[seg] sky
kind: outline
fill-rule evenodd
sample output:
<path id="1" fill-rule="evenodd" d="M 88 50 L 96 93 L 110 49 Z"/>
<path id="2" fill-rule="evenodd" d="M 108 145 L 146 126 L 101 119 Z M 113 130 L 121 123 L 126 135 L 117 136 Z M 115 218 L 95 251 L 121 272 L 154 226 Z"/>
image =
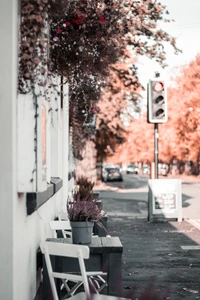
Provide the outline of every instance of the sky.
<path id="1" fill-rule="evenodd" d="M 142 57 L 139 60 L 139 65 L 138 63 L 139 71 L 139 77 L 143 85 L 145 86 L 150 78 L 154 76 L 155 71 L 160 71 L 161 77 L 165 78 L 169 82 L 171 77 L 175 74 L 180 66 L 187 64 L 200 52 L 200 0 L 160 0 L 161 3 L 167 6 L 167 8 L 170 14 L 170 18 L 176 21 L 164 25 L 163 29 L 165 30 L 177 39 L 177 45 L 184 53 L 177 55 L 175 55 L 171 46 L 167 52 L 167 61 L 168 67 L 163 71 L 156 62 L 153 62 L 146 58 Z"/>

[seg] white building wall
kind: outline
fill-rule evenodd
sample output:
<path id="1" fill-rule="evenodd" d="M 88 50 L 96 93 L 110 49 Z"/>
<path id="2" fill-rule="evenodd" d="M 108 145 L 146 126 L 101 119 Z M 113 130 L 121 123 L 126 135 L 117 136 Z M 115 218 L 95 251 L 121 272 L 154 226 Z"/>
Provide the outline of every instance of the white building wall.
<path id="1" fill-rule="evenodd" d="M 48 237 L 53 237 L 53 235 L 49 225 L 49 221 L 54 219 L 56 212 L 60 211 L 62 204 L 62 188 L 48 201 L 43 205 L 35 212 L 31 215 L 27 217 L 26 210 L 26 200 L 24 196 L 17 198 L 16 215 L 17 221 L 14 233 L 15 235 L 16 244 L 14 256 L 16 262 L 15 267 L 14 280 L 16 289 L 15 290 L 15 294 L 13 299 L 19 300 L 33 300 L 36 294 L 36 256 L 37 252 L 40 242 L 44 240 Z"/>
<path id="2" fill-rule="evenodd" d="M 0 252 L 1 263 L 0 274 L 0 299 L 5 300 L 33 300 L 36 293 L 36 260 L 37 250 L 41 241 L 52 235 L 48 224 L 65 205 L 68 193 L 68 103 L 67 105 L 68 98 L 63 99 L 65 104 L 62 113 L 62 124 L 60 128 L 62 139 L 58 152 L 59 158 L 58 162 L 59 166 L 57 176 L 60 173 L 63 180 L 63 188 L 59 190 L 56 194 L 31 215 L 27 216 L 26 201 L 26 192 L 18 193 L 17 184 L 18 180 L 17 176 L 19 163 L 17 149 L 18 136 L 17 117 L 17 83 L 18 39 L 18 9 L 16 0 L 0 0 L 0 32 L 1 36 L 0 57 L 0 239 L 1 243 Z M 28 150 L 25 138 L 21 140 L 20 136 L 20 143 L 24 143 L 24 154 Z M 25 160 L 25 154 L 21 159 Z"/>
<path id="3" fill-rule="evenodd" d="M 52 177 L 60 177 L 63 181 L 63 187 L 49 200 L 30 216 L 27 216 L 26 205 L 26 193 L 22 194 L 16 201 L 16 220 L 17 220 L 15 229 L 16 249 L 14 253 L 16 264 L 15 268 L 16 270 L 14 280 L 16 284 L 15 299 L 26 300 L 33 300 L 36 294 L 36 255 L 40 242 L 49 237 L 53 237 L 49 224 L 49 221 L 54 219 L 58 212 L 66 210 L 66 204 L 68 192 L 68 139 L 69 124 L 68 111 L 68 89 L 66 85 L 63 101 L 63 108 L 58 107 L 61 102 L 59 98 L 55 103 L 53 96 L 51 100 L 52 104 L 52 111 L 48 112 L 52 116 L 50 124 L 50 147 L 51 157 L 49 166 Z M 24 144 L 24 147 L 20 147 L 22 154 L 19 163 L 23 158 L 23 151 L 25 161 L 27 156 L 26 151 L 32 151 L 33 147 L 29 149 Z M 34 138 L 32 131 L 23 142 L 26 143 Z M 30 129 L 31 122 L 29 122 L 22 132 Z M 21 171 L 27 173 L 26 164 L 24 164 L 24 170 Z M 23 143 L 22 135 L 17 141 Z M 27 186 L 29 189 L 29 182 L 27 181 Z M 25 137 L 27 134 L 21 134 Z M 21 102 L 18 104 L 20 108 Z M 32 164 L 34 163 L 34 158 Z"/>
<path id="4" fill-rule="evenodd" d="M 16 215 L 17 186 L 16 175 L 16 104 L 17 82 L 17 67 L 18 47 L 17 43 L 18 27 L 18 3 L 14 0 L 1 0 L 0 5 L 0 33 L 1 37 L 0 56 L 0 238 L 1 242 L 0 253 L 1 262 L 0 273 L 0 299 L 4 300 L 17 299 L 15 296 L 15 289 L 16 285 L 15 278 L 15 267 L 14 269 L 16 244 L 15 234 L 16 222 L 17 222 Z"/>
<path id="5" fill-rule="evenodd" d="M 53 112 L 49 112 L 52 116 L 52 122 L 50 122 L 50 141 L 51 139 L 50 148 L 51 156 L 49 169 L 52 177 L 60 177 L 63 181 L 63 187 L 50 199 L 31 215 L 27 217 L 26 198 L 26 193 L 20 193 L 16 198 L 16 205 L 15 214 L 16 220 L 14 233 L 15 245 L 14 257 L 15 267 L 14 278 L 13 278 L 15 285 L 15 294 L 13 299 L 19 300 L 33 300 L 36 294 L 36 280 L 37 276 L 36 271 L 36 255 L 40 242 L 49 237 L 54 237 L 49 226 L 49 221 L 54 219 L 58 212 L 66 209 L 66 203 L 67 199 L 69 182 L 68 181 L 68 133 L 69 129 L 68 106 L 68 88 L 65 86 L 66 92 L 63 101 L 63 108 L 54 107 L 55 104 L 53 96 L 51 100 Z M 26 142 L 30 142 L 34 137 L 29 127 L 34 125 L 29 120 L 27 126 L 23 124 L 24 129 L 21 134 L 17 142 L 24 143 L 24 147 L 18 147 L 22 153 L 18 163 L 27 159 L 27 150 L 31 153 L 33 148 L 26 147 Z M 23 175 L 23 172 L 27 173 L 28 165 L 24 164 L 24 169 L 19 166 L 18 171 L 20 168 Z M 25 182 L 25 188 L 27 185 L 29 193 L 29 181 Z M 23 133 L 28 130 L 30 131 L 28 137 Z M 29 156 L 29 161 L 30 169 L 32 169 L 30 162 L 31 158 Z M 19 102 L 17 107 L 21 107 L 21 102 Z M 60 106 L 60 98 L 57 102 Z M 19 134 L 20 125 L 17 129 Z M 33 158 L 32 165 L 35 163 Z M 22 134 L 25 139 L 23 140 Z"/>

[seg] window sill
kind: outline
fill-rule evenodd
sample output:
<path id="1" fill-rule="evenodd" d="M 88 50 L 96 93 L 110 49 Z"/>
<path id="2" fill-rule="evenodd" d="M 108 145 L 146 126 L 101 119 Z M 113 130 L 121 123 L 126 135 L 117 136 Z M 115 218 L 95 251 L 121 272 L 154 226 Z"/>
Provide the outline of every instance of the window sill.
<path id="1" fill-rule="evenodd" d="M 27 215 L 31 215 L 34 212 L 46 202 L 54 195 L 60 190 L 63 184 L 63 180 L 59 178 L 52 177 L 51 179 L 51 183 L 49 184 L 48 185 L 46 190 L 42 192 L 34 193 L 28 193 L 27 192 L 26 197 Z"/>

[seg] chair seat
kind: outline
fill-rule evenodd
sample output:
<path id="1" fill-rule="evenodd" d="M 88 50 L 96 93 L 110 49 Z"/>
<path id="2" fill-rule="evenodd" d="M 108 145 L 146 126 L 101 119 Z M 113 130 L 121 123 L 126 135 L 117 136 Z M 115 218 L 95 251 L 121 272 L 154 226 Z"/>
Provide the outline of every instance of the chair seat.
<path id="1" fill-rule="evenodd" d="M 91 296 L 91 300 L 132 300 L 128 298 L 123 298 L 114 296 L 98 294 L 92 294 Z M 85 292 L 81 292 L 81 293 L 76 294 L 69 298 L 67 299 L 74 300 L 88 300 L 87 296 L 86 298 L 86 294 Z M 90 298 L 88 299 L 90 300 Z"/>

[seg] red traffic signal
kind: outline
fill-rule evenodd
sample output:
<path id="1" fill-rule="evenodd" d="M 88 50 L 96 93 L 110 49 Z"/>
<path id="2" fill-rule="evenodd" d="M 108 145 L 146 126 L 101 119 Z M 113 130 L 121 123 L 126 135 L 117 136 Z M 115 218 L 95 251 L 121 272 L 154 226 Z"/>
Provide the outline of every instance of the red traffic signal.
<path id="1" fill-rule="evenodd" d="M 167 89 L 166 82 L 163 80 L 159 78 L 149 79 L 148 90 L 148 122 L 153 123 L 163 123 L 167 122 L 168 118 L 167 101 Z"/>
<path id="2" fill-rule="evenodd" d="M 154 89 L 155 92 L 160 92 L 164 90 L 164 83 L 162 82 L 156 82 L 153 89 Z"/>

